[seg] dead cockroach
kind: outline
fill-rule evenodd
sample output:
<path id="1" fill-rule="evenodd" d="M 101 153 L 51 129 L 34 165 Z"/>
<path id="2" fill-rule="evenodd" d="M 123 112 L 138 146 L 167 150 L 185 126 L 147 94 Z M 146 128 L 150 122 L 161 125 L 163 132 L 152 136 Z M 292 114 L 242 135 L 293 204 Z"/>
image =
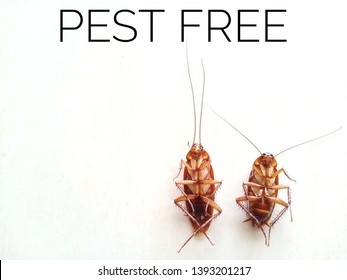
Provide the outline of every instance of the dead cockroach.
<path id="1" fill-rule="evenodd" d="M 274 155 L 270 153 L 262 153 L 252 141 L 251 141 L 235 127 L 214 111 L 214 113 L 218 116 L 238 132 L 254 146 L 261 155 L 254 161 L 248 182 L 243 183 L 244 196 L 236 198 L 237 203 L 246 213 L 248 217 L 244 222 L 251 221 L 253 226 L 260 228 L 265 238 L 265 244 L 269 247 L 271 230 L 273 226 L 284 214 L 289 208 L 290 212 L 290 217 L 292 222 L 290 187 L 285 185 L 279 184 L 279 174 L 283 173 L 288 179 L 295 182 L 295 180 L 291 179 L 288 174 L 283 168 L 277 169 L 277 162 L 275 157 L 289 150 L 294 148 L 330 135 L 341 129 L 341 127 L 331 132 L 310 140 L 292 146 Z M 287 201 L 278 198 L 278 192 L 281 190 L 287 190 Z M 276 205 L 282 207 L 281 211 L 274 217 L 272 217 L 274 209 Z M 263 228 L 265 226 L 269 227 L 268 234 L 267 236 Z"/>
<path id="2" fill-rule="evenodd" d="M 194 134 L 192 147 L 186 156 L 186 161 L 182 159 L 179 172 L 175 179 L 179 176 L 179 175 L 184 165 L 184 171 L 183 180 L 175 181 L 176 186 L 178 187 L 182 194 L 173 201 L 189 218 L 194 230 L 192 234 L 181 247 L 178 252 L 180 252 L 187 243 L 196 235 L 201 233 L 205 235 L 209 242 L 213 245 L 206 232 L 214 219 L 221 214 L 222 210 L 215 202 L 215 194 L 222 182 L 214 179 L 214 174 L 209 154 L 206 152 L 201 144 L 201 124 L 203 105 L 204 94 L 205 74 L 202 59 L 201 61 L 203 72 L 203 88 L 200 115 L 199 130 L 199 143 L 195 143 L 196 127 L 196 114 L 194 92 L 189 67 L 188 55 L 187 54 L 188 73 L 191 87 L 194 110 Z M 215 209 L 217 212 L 213 213 Z"/>

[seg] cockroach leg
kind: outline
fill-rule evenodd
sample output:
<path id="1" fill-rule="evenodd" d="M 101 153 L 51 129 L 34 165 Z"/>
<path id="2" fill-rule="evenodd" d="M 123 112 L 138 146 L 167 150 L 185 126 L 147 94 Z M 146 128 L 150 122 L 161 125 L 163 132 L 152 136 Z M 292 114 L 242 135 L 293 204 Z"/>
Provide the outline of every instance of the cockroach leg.
<path id="1" fill-rule="evenodd" d="M 269 224 L 272 225 L 284 214 L 284 213 L 289 207 L 291 223 L 293 220 L 292 215 L 291 202 L 290 187 L 285 185 L 279 185 L 275 186 L 267 187 L 268 189 L 277 190 L 286 189 L 287 191 L 287 201 L 289 202 L 286 202 L 280 199 L 277 201 L 272 200 L 275 198 L 271 198 L 271 202 L 272 201 L 276 203 L 279 204 L 284 207 L 284 210 L 282 214 L 281 213 Z"/>
<path id="2" fill-rule="evenodd" d="M 210 239 L 205 231 L 202 231 L 204 227 L 210 223 L 216 218 L 220 215 L 222 211 L 219 207 L 218 205 L 217 205 L 220 210 L 215 209 L 218 211 L 216 214 L 215 214 L 207 221 L 201 226 L 192 233 L 192 234 L 182 246 L 178 252 L 179 253 L 188 242 L 197 234 L 201 231 L 209 241 L 211 245 L 214 245 L 212 241 Z"/>
<path id="3" fill-rule="evenodd" d="M 260 198 L 259 197 L 249 196 L 243 196 L 236 198 L 236 200 L 237 204 L 243 209 L 250 218 L 244 221 L 244 222 L 251 221 L 256 224 L 258 228 L 260 228 L 264 236 L 265 240 L 265 245 L 268 245 L 267 241 L 267 237 L 265 232 L 262 226 L 260 221 L 249 211 L 248 207 L 245 206 L 241 203 L 245 202 L 256 201 Z"/>
<path id="4" fill-rule="evenodd" d="M 184 165 L 188 170 L 192 170 L 192 167 L 187 164 L 186 161 L 185 161 L 182 159 L 181 158 L 180 167 L 178 173 L 173 179 L 174 181 L 179 176 L 182 170 L 183 166 Z"/>
<path id="5" fill-rule="evenodd" d="M 293 221 L 292 214 L 291 203 L 290 188 L 287 186 L 280 185 L 278 186 L 274 186 L 270 188 L 274 190 L 287 189 L 287 194 L 288 202 L 286 202 L 278 198 L 270 198 L 270 201 L 276 204 L 283 206 L 283 208 L 279 214 L 272 220 L 268 226 L 269 226 L 268 239 L 268 247 L 270 243 L 270 238 L 271 230 L 273 226 L 284 214 L 288 209 L 289 207 L 291 222 Z"/>
<path id="6" fill-rule="evenodd" d="M 270 244 L 270 240 L 271 230 L 273 226 L 279 219 L 288 209 L 288 208 L 292 209 L 290 207 L 290 203 L 287 203 L 279 199 L 271 199 L 272 202 L 278 204 L 279 204 L 284 207 L 278 215 L 268 224 L 269 228 L 268 235 L 268 247 Z M 291 220 L 292 222 L 292 217 Z"/>
<path id="7" fill-rule="evenodd" d="M 216 218 L 221 214 L 222 210 L 215 202 L 208 197 L 200 195 L 185 195 L 187 196 L 182 196 L 175 199 L 174 202 L 191 220 L 193 222 L 197 225 L 199 226 L 192 234 L 182 246 L 178 252 L 180 252 L 183 248 L 194 236 L 200 232 L 204 234 L 211 244 L 212 246 L 213 244 L 212 242 L 206 233 L 206 232 L 202 230 L 208 225 Z M 199 222 L 189 213 L 190 212 L 179 203 L 181 202 L 188 201 L 196 199 L 198 197 L 200 197 L 202 201 L 203 201 L 207 204 L 209 204 L 213 209 L 217 211 L 217 213 L 215 214 L 210 218 L 203 224 L 200 226 Z"/>
<path id="8" fill-rule="evenodd" d="M 201 182 L 203 183 L 201 184 L 205 184 L 212 185 L 212 184 L 216 185 L 215 188 L 215 189 L 211 194 L 210 196 L 209 194 L 209 198 L 212 198 L 215 194 L 217 190 L 218 190 L 222 183 L 222 181 L 212 180 L 206 180 Z M 205 209 L 205 213 L 206 213 L 209 205 L 209 201 L 206 205 Z"/>
<path id="9" fill-rule="evenodd" d="M 211 166 L 211 162 L 209 161 L 203 161 L 199 168 L 201 170 L 206 169 L 204 168 L 209 168 Z"/>
<path id="10" fill-rule="evenodd" d="M 248 199 L 248 197 L 247 186 L 245 182 L 243 182 L 242 185 L 244 193 L 246 198 Z"/>
<path id="11" fill-rule="evenodd" d="M 185 201 L 189 201 L 188 202 L 190 205 L 193 212 L 194 214 L 195 210 L 195 209 L 191 201 L 188 197 L 188 196 L 185 192 L 183 188 L 185 184 L 186 185 L 193 185 L 197 183 L 196 181 L 188 180 L 181 180 L 183 181 L 178 181 L 177 180 L 176 185 L 179 189 L 183 195 L 184 197 L 185 195 L 186 199 Z M 177 200 L 176 198 L 175 202 Z M 178 200 L 181 201 L 183 200 Z"/>
<path id="12" fill-rule="evenodd" d="M 247 191 L 246 187 L 248 186 L 258 188 L 260 189 L 265 187 L 261 185 L 256 183 L 250 182 L 243 182 L 242 186 L 243 186 L 245 192 L 247 193 Z"/>
<path id="13" fill-rule="evenodd" d="M 179 254 L 181 251 L 185 246 L 197 233 L 198 232 L 194 232 L 185 242 L 178 251 Z M 210 243 L 212 245 L 214 245 L 208 236 L 206 232 L 203 232 L 203 233 Z"/>
<path id="14" fill-rule="evenodd" d="M 176 178 L 178 178 L 181 172 L 182 168 L 182 164 L 180 164 L 180 167 L 178 173 L 173 179 L 174 182 Z"/>
<path id="15" fill-rule="evenodd" d="M 195 199 L 199 196 L 197 195 L 188 195 L 183 192 L 184 194 L 184 195 L 179 197 L 174 200 L 174 203 L 192 220 L 196 225 L 200 227 L 200 225 L 198 221 L 189 213 L 189 211 L 180 204 L 180 202 L 187 201 L 191 204 L 192 204 L 190 200 L 193 199 Z M 192 209 L 194 209 L 193 207 Z"/>
<path id="16" fill-rule="evenodd" d="M 216 180 L 204 180 L 200 182 L 203 184 L 210 185 L 214 185 L 212 184 L 216 185 L 215 188 L 215 189 L 211 194 L 209 197 L 212 197 L 216 192 L 218 190 L 222 183 L 222 181 Z"/>
<path id="17" fill-rule="evenodd" d="M 274 178 L 280 174 L 282 171 L 288 179 L 294 182 L 295 182 L 297 181 L 291 178 L 290 177 L 286 171 L 282 168 L 278 170 L 270 177 Z"/>

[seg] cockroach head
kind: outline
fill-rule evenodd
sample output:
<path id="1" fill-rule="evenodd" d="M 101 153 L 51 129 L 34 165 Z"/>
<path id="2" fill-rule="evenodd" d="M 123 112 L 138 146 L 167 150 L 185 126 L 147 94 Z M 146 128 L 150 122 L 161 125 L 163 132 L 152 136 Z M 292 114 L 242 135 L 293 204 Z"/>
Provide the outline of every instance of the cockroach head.
<path id="1" fill-rule="evenodd" d="M 200 144 L 194 143 L 190 151 L 191 153 L 192 158 L 196 159 L 200 157 L 202 154 L 204 150 L 202 145 Z"/>
<path id="2" fill-rule="evenodd" d="M 273 155 L 273 154 L 266 152 L 267 153 L 262 153 L 262 155 L 255 161 L 257 161 L 262 165 L 265 167 L 276 166 L 277 164 L 277 163 Z"/>

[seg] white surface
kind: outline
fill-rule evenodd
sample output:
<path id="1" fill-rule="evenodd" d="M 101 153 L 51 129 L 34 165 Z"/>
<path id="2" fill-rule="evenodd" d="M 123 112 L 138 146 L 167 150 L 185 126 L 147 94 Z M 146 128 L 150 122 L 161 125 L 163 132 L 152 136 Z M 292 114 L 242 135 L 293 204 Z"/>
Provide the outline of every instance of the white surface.
<path id="1" fill-rule="evenodd" d="M 223 184 L 215 199 L 224 212 L 212 225 L 208 233 L 215 245 L 211 246 L 205 238 L 195 238 L 177 255 L 177 251 L 191 233 L 190 222 L 172 202 L 180 194 L 172 179 L 176 176 L 180 161 L 189 150 L 187 142 L 191 143 L 193 130 L 192 105 L 185 56 L 185 43 L 180 43 L 179 24 L 180 10 L 188 6 L 182 2 L 168 5 L 157 1 L 98 2 L 62 1 L 58 4 L 47 4 L 43 1 L 2 1 L 0 5 L 0 222 L 0 259 L 345 259 L 347 255 L 346 183 L 347 155 L 346 92 L 347 60 L 346 19 L 341 0 L 327 3 L 323 1 L 284 1 L 280 4 L 270 1 L 227 4 L 228 0 L 216 2 L 211 6 L 194 1 L 188 7 L 205 10 L 219 8 L 230 11 L 234 25 L 230 27 L 232 43 L 227 43 L 224 38 L 208 44 L 204 28 L 208 19 L 206 11 L 196 19 L 202 23 L 200 34 L 190 31 L 189 52 L 197 100 L 201 92 L 201 70 L 199 58 L 203 56 L 206 72 L 206 104 L 203 117 L 202 143 L 212 159 L 216 179 L 223 179 Z M 251 166 L 258 153 L 250 144 L 213 114 L 208 106 L 216 110 L 246 134 L 261 150 L 276 153 L 290 146 L 328 132 L 340 126 L 345 127 L 334 135 L 278 156 L 279 167 L 284 167 L 298 183 L 292 183 L 281 175 L 280 182 L 291 185 L 293 201 L 293 223 L 287 214 L 272 231 L 270 247 L 265 247 L 262 232 L 243 222 L 245 215 L 235 203 L 235 198 L 242 195 L 242 181 L 247 180 Z M 115 11 L 124 8 L 136 10 L 153 7 L 166 9 L 165 25 L 158 27 L 158 41 L 149 44 L 145 26 L 134 43 L 87 43 L 87 26 L 74 36 L 66 36 L 66 42 L 59 43 L 59 9 L 79 9 L 86 17 L 88 9 L 110 9 L 110 22 Z M 285 32 L 288 43 L 236 43 L 236 9 L 259 9 L 259 29 L 265 8 L 287 8 Z M 112 24 L 103 35 L 113 36 Z"/>

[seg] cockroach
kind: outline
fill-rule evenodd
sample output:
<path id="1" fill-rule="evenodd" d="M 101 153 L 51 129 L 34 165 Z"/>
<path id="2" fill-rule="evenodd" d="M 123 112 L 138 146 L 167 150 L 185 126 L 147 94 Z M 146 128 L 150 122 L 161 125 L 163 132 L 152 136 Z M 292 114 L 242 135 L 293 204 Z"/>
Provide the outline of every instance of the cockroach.
<path id="1" fill-rule="evenodd" d="M 248 182 L 243 182 L 242 187 L 243 185 L 244 196 L 238 197 L 236 198 L 236 202 L 246 213 L 248 218 L 244 222 L 251 221 L 253 226 L 257 226 L 263 233 L 265 240 L 265 245 L 269 246 L 271 230 L 274 225 L 287 211 L 289 208 L 291 221 L 292 221 L 291 200 L 291 192 L 290 186 L 279 184 L 279 176 L 282 172 L 289 180 L 297 182 L 290 177 L 284 168 L 277 169 L 277 162 L 275 158 L 279 155 L 291 149 L 325 137 L 334 133 L 341 129 L 342 127 L 323 135 L 295 145 L 283 150 L 275 155 L 268 153 L 262 153 L 255 144 L 235 127 L 214 111 L 213 112 L 238 132 L 249 142 L 256 148 L 260 155 L 254 162 L 250 173 Z M 285 190 L 287 193 L 287 200 L 285 201 L 279 198 L 278 194 L 280 190 Z M 274 216 L 273 212 L 276 205 L 282 207 L 280 212 Z M 264 225 L 269 228 L 267 236 L 264 230 Z"/>
<path id="2" fill-rule="evenodd" d="M 184 169 L 183 180 L 174 181 L 182 195 L 176 198 L 174 202 L 188 217 L 192 225 L 194 230 L 192 234 L 181 247 L 178 252 L 180 252 L 187 243 L 195 236 L 199 234 L 204 234 L 209 241 L 213 246 L 213 244 L 206 233 L 212 221 L 221 214 L 222 210 L 215 201 L 215 193 L 221 185 L 222 181 L 214 179 L 214 174 L 209 154 L 204 149 L 201 143 L 201 125 L 203 105 L 205 80 L 205 72 L 203 62 L 201 59 L 203 74 L 203 85 L 200 114 L 199 129 L 199 143 L 195 143 L 196 129 L 196 114 L 194 92 L 189 68 L 188 53 L 187 55 L 188 72 L 191 88 L 194 111 L 194 135 L 192 145 L 190 150 L 186 156 L 186 160 L 181 159 L 180 170 L 174 180 L 180 175 L 183 165 Z M 213 213 L 215 209 L 217 213 Z"/>

